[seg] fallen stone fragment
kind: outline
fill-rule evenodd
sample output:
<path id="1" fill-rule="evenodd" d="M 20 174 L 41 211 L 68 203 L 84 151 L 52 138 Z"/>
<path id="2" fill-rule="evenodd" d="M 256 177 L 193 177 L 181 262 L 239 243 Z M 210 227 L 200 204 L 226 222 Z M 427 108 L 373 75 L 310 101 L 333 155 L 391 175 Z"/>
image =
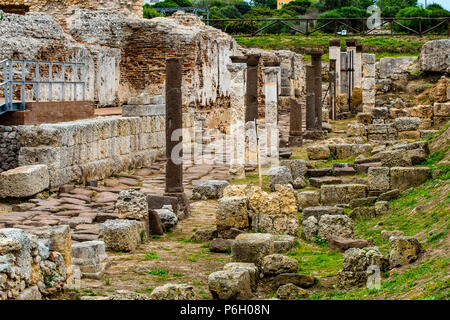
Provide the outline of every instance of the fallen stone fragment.
<path id="1" fill-rule="evenodd" d="M 250 278 L 249 271 L 241 268 L 231 268 L 233 269 L 218 271 L 210 274 L 208 278 L 208 286 L 211 293 L 214 299 L 227 300 L 243 300 L 251 298 L 251 282 Z"/>
<path id="2" fill-rule="evenodd" d="M 184 284 L 180 284 L 168 283 L 161 286 L 157 286 L 150 295 L 150 299 L 155 300 L 193 300 L 195 296 L 194 289 L 193 285 Z"/>
<path id="3" fill-rule="evenodd" d="M 263 258 L 262 263 L 261 269 L 264 276 L 272 276 L 284 273 L 293 273 L 297 272 L 299 266 L 297 260 L 280 254 L 271 254 L 273 255 L 268 255 Z"/>
<path id="4" fill-rule="evenodd" d="M 304 298 L 308 296 L 308 295 L 307 291 L 291 283 L 289 283 L 279 287 L 277 291 L 277 296 L 279 299 L 286 300 L 294 300 L 298 298 Z"/>
<path id="5" fill-rule="evenodd" d="M 422 245 L 420 243 L 417 239 L 413 237 L 399 236 L 393 236 L 389 238 L 389 262 L 391 267 L 402 266 L 408 264 L 417 260 L 419 256 L 423 251 Z"/>

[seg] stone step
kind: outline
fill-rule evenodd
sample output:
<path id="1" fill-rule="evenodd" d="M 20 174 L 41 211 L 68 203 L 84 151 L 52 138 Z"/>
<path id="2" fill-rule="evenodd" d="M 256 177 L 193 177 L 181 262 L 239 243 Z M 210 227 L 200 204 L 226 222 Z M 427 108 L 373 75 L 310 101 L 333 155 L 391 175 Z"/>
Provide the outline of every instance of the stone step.
<path id="1" fill-rule="evenodd" d="M 323 176 L 325 177 L 320 177 L 310 178 L 309 181 L 310 185 L 314 187 L 319 188 L 323 185 L 330 185 L 341 184 L 342 182 L 343 181 L 339 178 L 332 176 Z"/>
<path id="2" fill-rule="evenodd" d="M 316 177 L 331 176 L 333 173 L 333 169 L 331 168 L 324 168 L 320 169 L 308 169 L 307 172 L 307 176 L 310 177 Z"/>
<path id="3" fill-rule="evenodd" d="M 333 171 L 334 176 L 347 176 L 356 174 L 356 170 L 352 167 L 345 167 L 341 168 L 335 168 Z"/>
<path id="4" fill-rule="evenodd" d="M 380 162 L 370 162 L 372 163 L 355 164 L 355 169 L 358 174 L 367 174 L 370 167 L 381 167 L 382 165 L 382 163 Z"/>

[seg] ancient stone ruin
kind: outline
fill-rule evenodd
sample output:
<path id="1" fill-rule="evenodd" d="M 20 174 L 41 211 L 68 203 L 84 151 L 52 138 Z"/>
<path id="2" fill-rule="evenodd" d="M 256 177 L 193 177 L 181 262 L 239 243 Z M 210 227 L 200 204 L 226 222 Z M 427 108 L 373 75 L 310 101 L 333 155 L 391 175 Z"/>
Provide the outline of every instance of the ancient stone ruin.
<path id="1" fill-rule="evenodd" d="M 448 198 L 439 198 L 441 212 L 426 212 L 431 187 L 446 191 L 450 106 L 449 55 L 450 39 L 426 41 L 419 57 L 385 57 L 378 59 L 354 38 L 346 38 L 346 48 L 343 52 L 340 38 L 329 39 L 328 59 L 322 48 L 306 51 L 311 60 L 291 50 L 268 50 L 241 47 L 232 36 L 203 22 L 198 16 L 177 10 L 172 16 L 143 19 L 140 1 L 22 1 L 0 1 L 3 18 L 0 22 L 0 258 L 0 300 L 80 299 L 111 300 L 181 300 L 204 299 L 237 300 L 276 298 L 281 299 L 304 299 L 334 290 L 358 290 L 369 285 L 381 272 L 385 278 L 423 262 L 426 255 L 432 253 L 432 243 L 447 236 L 436 226 L 423 232 L 395 216 L 404 204 L 411 212 L 408 219 L 424 218 L 423 229 L 431 225 L 426 214 L 441 222 Z M 421 99 L 412 101 L 412 89 Z M 421 88 L 414 80 L 428 82 Z M 417 191 L 417 200 L 409 200 Z"/>

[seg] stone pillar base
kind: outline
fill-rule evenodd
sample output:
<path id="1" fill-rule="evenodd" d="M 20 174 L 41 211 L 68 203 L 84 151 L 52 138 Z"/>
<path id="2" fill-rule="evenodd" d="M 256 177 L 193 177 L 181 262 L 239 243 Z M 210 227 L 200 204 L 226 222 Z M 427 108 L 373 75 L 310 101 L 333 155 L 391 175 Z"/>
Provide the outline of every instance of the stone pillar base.
<path id="1" fill-rule="evenodd" d="M 327 134 L 326 132 L 317 130 L 306 130 L 303 134 L 303 139 L 316 140 L 321 140 L 326 138 Z"/>
<path id="2" fill-rule="evenodd" d="M 289 143 L 288 141 L 289 147 L 298 147 L 302 146 L 303 142 L 303 138 L 300 134 L 300 136 L 291 136 L 293 135 L 289 136 Z"/>
<path id="3" fill-rule="evenodd" d="M 175 197 L 178 199 L 178 217 L 179 219 L 183 219 L 189 216 L 190 216 L 190 208 L 189 201 L 185 193 L 183 192 L 175 192 L 173 193 L 168 192 L 164 193 L 164 196 Z"/>

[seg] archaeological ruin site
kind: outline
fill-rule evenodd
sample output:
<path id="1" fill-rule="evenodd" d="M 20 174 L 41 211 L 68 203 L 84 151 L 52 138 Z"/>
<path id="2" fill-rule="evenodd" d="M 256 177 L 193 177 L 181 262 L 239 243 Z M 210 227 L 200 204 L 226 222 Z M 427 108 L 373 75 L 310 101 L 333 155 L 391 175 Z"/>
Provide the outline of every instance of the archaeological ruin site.
<path id="1" fill-rule="evenodd" d="M 297 300 L 348 299 L 367 300 L 450 299 L 449 267 L 450 185 L 450 41 L 449 35 L 421 37 L 417 54 L 381 53 L 365 43 L 364 36 L 323 35 L 315 46 L 283 46 L 283 36 L 279 35 L 277 49 L 248 45 L 192 12 L 178 11 L 149 19 L 142 16 L 143 1 L 0 0 L 0 300 Z M 284 35 L 301 38 L 307 35 Z"/>

